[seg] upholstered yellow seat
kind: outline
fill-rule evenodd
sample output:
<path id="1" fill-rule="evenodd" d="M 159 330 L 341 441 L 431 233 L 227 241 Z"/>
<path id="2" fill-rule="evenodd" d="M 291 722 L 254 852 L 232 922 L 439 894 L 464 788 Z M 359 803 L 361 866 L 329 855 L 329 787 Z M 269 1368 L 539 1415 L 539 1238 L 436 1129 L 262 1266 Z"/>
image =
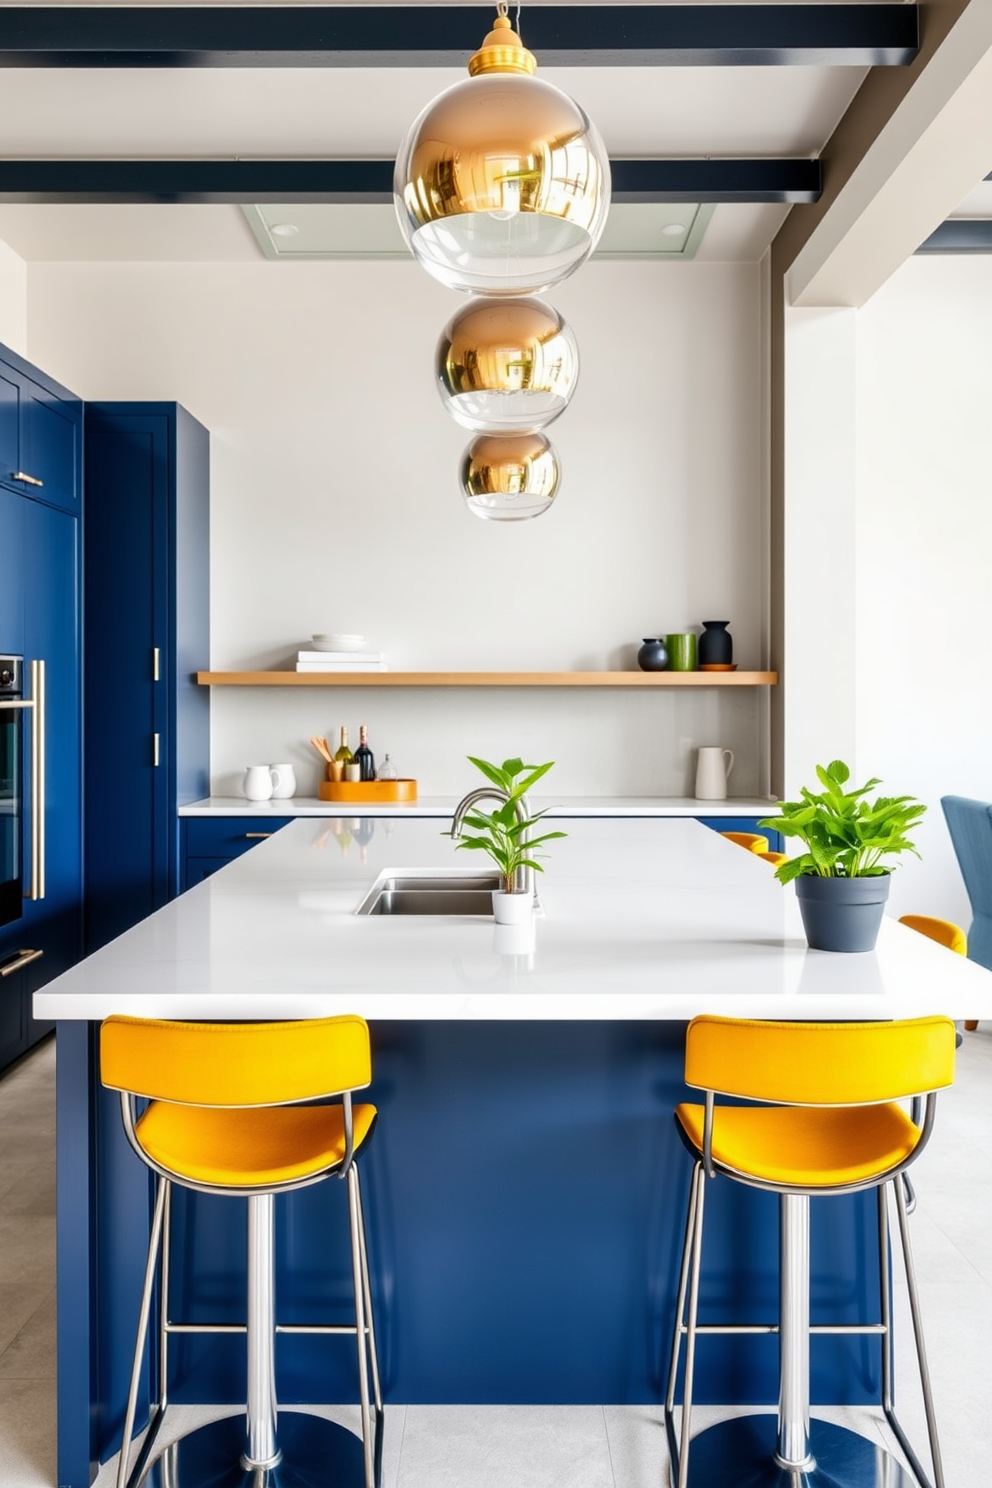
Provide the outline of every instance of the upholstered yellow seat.
<path id="1" fill-rule="evenodd" d="M 849 1481 L 869 1480 L 876 1449 L 834 1423 L 809 1422 L 809 1196 L 838 1195 L 874 1187 L 878 1192 L 878 1253 L 887 1259 L 880 1269 L 879 1323 L 833 1326 L 829 1332 L 878 1332 L 882 1337 L 882 1406 L 922 1488 L 930 1485 L 894 1411 L 886 1185 L 895 1191 L 936 1485 L 944 1486 L 910 1254 L 903 1172 L 925 1146 L 933 1124 L 935 1092 L 953 1083 L 955 1034 L 953 1021 L 940 1016 L 891 1022 L 791 1023 L 703 1016 L 690 1022 L 686 1037 L 685 1082 L 706 1092 L 705 1105 L 683 1102 L 674 1111 L 678 1128 L 695 1161 L 691 1185 L 665 1405 L 665 1419 L 675 1488 L 689 1485 L 690 1425 L 701 1266 L 704 1201 L 708 1180 L 720 1176 L 780 1194 L 780 1311 L 778 1324 L 750 1328 L 733 1322 L 705 1324 L 705 1333 L 778 1332 L 780 1353 L 780 1394 L 778 1419 L 734 1417 L 704 1432 L 700 1482 L 751 1481 L 753 1441 L 767 1438 L 773 1424 L 771 1447 L 755 1482 L 814 1481 L 807 1472 L 818 1453 L 859 1462 Z M 675 1433 L 675 1397 L 683 1338 L 685 1353 L 682 1424 Z M 893 1483 L 904 1482 L 894 1461 L 885 1465 Z M 749 1104 L 718 1104 L 718 1095 Z M 912 1114 L 901 1102 L 912 1100 Z"/>
<path id="2" fill-rule="evenodd" d="M 101 1075 L 104 1085 L 119 1091 L 125 1132 L 134 1151 L 159 1177 L 118 1473 L 118 1488 L 146 1481 L 155 1488 L 200 1481 L 204 1461 L 227 1481 L 269 1481 L 269 1470 L 279 1463 L 279 1481 L 301 1485 L 325 1482 L 326 1466 L 338 1449 L 333 1437 L 343 1429 L 320 1417 L 277 1410 L 275 1377 L 274 1196 L 336 1176 L 347 1182 L 355 1309 L 354 1323 L 279 1324 L 279 1333 L 352 1334 L 357 1342 L 365 1486 L 376 1488 L 381 1458 L 382 1405 L 371 1305 L 371 1289 L 356 1155 L 368 1140 L 376 1120 L 376 1107 L 351 1100 L 372 1081 L 369 1031 L 364 1019 L 349 1015 L 334 1018 L 264 1023 L 198 1023 L 114 1016 L 101 1029 Z M 166 1410 L 169 1338 L 173 1333 L 239 1331 L 229 1326 L 179 1323 L 169 1317 L 169 1236 L 171 1188 L 176 1183 L 211 1195 L 248 1197 L 247 1406 L 243 1439 L 232 1444 L 231 1421 L 212 1422 L 178 1438 L 159 1459 L 152 1450 Z M 159 1396 L 130 1481 L 128 1469 L 152 1298 L 158 1294 Z"/>
<path id="3" fill-rule="evenodd" d="M 864 1107 L 820 1108 L 776 1107 L 718 1107 L 713 1118 L 712 1160 L 731 1176 L 760 1179 L 773 1184 L 812 1190 L 862 1183 L 882 1176 L 911 1157 L 921 1133 L 901 1107 L 890 1103 Z M 702 1153 L 704 1137 L 704 1106 L 679 1105 L 676 1117 L 693 1147 Z"/>
<path id="4" fill-rule="evenodd" d="M 347 1144 L 341 1107 L 283 1107 L 242 1110 L 217 1110 L 156 1102 L 136 1122 L 135 1133 L 143 1152 L 159 1167 L 198 1184 L 227 1188 L 280 1187 L 328 1173 L 343 1163 Z M 376 1111 L 370 1104 L 353 1107 L 355 1152 L 360 1150 L 375 1121 Z"/>

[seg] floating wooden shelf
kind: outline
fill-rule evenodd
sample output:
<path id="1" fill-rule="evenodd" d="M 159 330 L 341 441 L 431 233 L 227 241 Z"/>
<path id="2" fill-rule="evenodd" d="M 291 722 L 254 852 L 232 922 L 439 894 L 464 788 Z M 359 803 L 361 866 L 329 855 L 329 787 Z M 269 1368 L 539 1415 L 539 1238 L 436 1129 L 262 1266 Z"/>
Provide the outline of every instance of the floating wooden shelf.
<path id="1" fill-rule="evenodd" d="M 775 686 L 779 678 L 774 671 L 694 672 L 588 671 L 554 672 L 350 672 L 300 673 L 293 671 L 254 671 L 220 672 L 196 672 L 196 683 L 207 686 L 460 687 L 707 687 Z"/>

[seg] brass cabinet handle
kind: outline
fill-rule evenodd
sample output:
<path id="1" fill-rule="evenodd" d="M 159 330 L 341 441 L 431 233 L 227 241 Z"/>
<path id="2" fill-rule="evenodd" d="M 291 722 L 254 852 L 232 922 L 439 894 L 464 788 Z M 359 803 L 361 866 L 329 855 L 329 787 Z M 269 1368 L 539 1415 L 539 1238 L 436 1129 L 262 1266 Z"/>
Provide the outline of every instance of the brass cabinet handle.
<path id="1" fill-rule="evenodd" d="M 275 834 L 271 832 L 247 832 L 244 834 L 246 839 L 251 840 L 268 838 Z"/>
<path id="2" fill-rule="evenodd" d="M 32 820 L 31 841 L 31 884 L 26 897 L 33 901 L 45 898 L 46 842 L 45 824 L 46 804 L 46 677 L 44 659 L 37 659 L 30 662 L 31 689 L 34 708 L 31 749 L 32 772 L 31 795 Z"/>
<path id="3" fill-rule="evenodd" d="M 44 481 L 31 475 L 21 471 L 16 471 L 12 473 L 10 478 L 38 488 L 44 487 Z"/>
<path id="4" fill-rule="evenodd" d="M 44 953 L 42 949 L 24 949 L 17 952 L 11 957 L 0 965 L 0 978 L 6 978 L 31 963 L 41 958 Z"/>

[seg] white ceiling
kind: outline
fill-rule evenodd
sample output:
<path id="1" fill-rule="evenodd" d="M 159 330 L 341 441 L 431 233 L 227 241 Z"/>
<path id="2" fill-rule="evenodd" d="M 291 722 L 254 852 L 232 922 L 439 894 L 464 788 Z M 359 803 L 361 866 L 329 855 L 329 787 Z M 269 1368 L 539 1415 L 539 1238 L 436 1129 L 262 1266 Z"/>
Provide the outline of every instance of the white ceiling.
<path id="1" fill-rule="evenodd" d="M 466 74 L 457 69 L 182 69 L 164 70 L 10 69 L 3 74 L 0 156 L 7 158 L 297 158 L 393 156 L 409 123 L 431 97 Z M 597 124 L 611 153 L 617 156 L 809 157 L 818 155 L 865 77 L 863 69 L 799 67 L 541 69 L 541 75 L 575 97 Z M 236 206 L 96 206 L 0 205 L 0 237 L 26 260 L 251 260 L 262 251 Z M 754 260 L 762 255 L 787 213 L 782 206 L 719 205 L 706 230 L 696 258 Z M 488 12 L 480 5 L 480 41 Z M 361 230 L 348 232 L 361 249 Z M 521 27 L 526 41 L 526 6 Z"/>

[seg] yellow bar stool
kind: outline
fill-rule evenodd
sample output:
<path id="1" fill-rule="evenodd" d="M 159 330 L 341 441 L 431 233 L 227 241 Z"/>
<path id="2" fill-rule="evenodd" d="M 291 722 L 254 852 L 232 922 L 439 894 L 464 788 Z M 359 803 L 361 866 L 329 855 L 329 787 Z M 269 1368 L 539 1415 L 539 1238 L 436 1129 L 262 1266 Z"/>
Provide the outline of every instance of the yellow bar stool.
<path id="1" fill-rule="evenodd" d="M 681 1104 L 675 1112 L 679 1132 L 694 1158 L 665 1405 L 666 1426 L 675 1488 L 887 1488 L 929 1488 L 929 1481 L 894 1411 L 887 1185 L 894 1193 L 920 1371 L 935 1484 L 944 1484 L 908 1229 L 908 1208 L 902 1175 L 927 1144 L 933 1126 L 937 1091 L 953 1082 L 955 1030 L 952 1020 L 940 1016 L 894 1022 L 840 1024 L 767 1022 L 704 1016 L 691 1021 L 686 1036 L 685 1083 L 705 1092 L 705 1105 Z M 779 1194 L 779 1321 L 763 1325 L 698 1324 L 698 1310 L 704 1206 L 707 1183 L 717 1176 Z M 877 1189 L 881 1321 L 849 1326 L 811 1326 L 809 1319 L 809 1196 L 848 1194 Z M 843 1427 L 809 1418 L 809 1339 L 813 1333 L 879 1334 L 882 1344 L 882 1405 L 889 1423 L 913 1470 L 911 1475 L 879 1444 Z M 779 1397 L 777 1414 L 741 1416 L 718 1423 L 690 1440 L 696 1337 L 723 1333 L 778 1333 L 779 1343 Z M 683 1337 L 685 1358 L 681 1429 L 675 1430 L 676 1381 Z M 768 1104 L 744 1106 L 716 1105 L 717 1094 Z M 913 1100 L 911 1116 L 899 1102 Z"/>
<path id="2" fill-rule="evenodd" d="M 376 1488 L 380 1473 L 382 1409 L 357 1156 L 373 1132 L 376 1107 L 351 1100 L 372 1081 L 369 1031 L 357 1015 L 281 1023 L 190 1023 L 112 1016 L 101 1029 L 102 1084 L 120 1092 L 124 1128 L 131 1146 L 158 1178 L 117 1482 L 119 1488 L 144 1481 L 153 1488 L 310 1488 L 341 1480 L 359 1460 L 366 1488 Z M 355 1310 L 355 1325 L 277 1325 L 275 1319 L 274 1196 L 313 1184 L 332 1175 L 347 1181 Z M 178 1324 L 168 1316 L 170 1200 L 174 1182 L 201 1193 L 248 1198 L 247 1318 L 245 1327 Z M 174 1333 L 244 1332 L 247 1346 L 247 1414 L 213 1422 L 154 1452 L 167 1407 L 168 1343 Z M 354 1334 L 357 1344 L 362 1440 L 330 1421 L 298 1411 L 279 1412 L 276 1399 L 274 1344 L 276 1333 Z M 129 1479 L 128 1472 L 142 1363 L 157 1275 L 159 1283 L 158 1355 L 159 1397 L 152 1407 L 149 1428 Z M 339 1096 L 333 1104 L 304 1104 Z"/>
<path id="3" fill-rule="evenodd" d="M 723 837 L 748 851 L 763 855 L 768 852 L 770 844 L 768 840 L 764 835 L 737 831 L 724 831 L 719 834 Z"/>

